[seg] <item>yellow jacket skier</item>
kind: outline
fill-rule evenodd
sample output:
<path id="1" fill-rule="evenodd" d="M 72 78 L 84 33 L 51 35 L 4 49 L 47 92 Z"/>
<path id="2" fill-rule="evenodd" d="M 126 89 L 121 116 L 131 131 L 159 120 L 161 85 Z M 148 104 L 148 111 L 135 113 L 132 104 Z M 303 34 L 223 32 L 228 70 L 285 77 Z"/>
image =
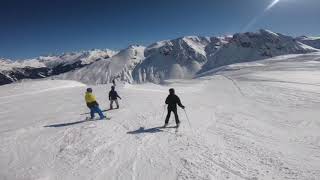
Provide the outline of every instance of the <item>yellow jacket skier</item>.
<path id="1" fill-rule="evenodd" d="M 99 109 L 99 104 L 97 103 L 96 98 L 93 94 L 92 92 L 92 88 L 87 88 L 87 90 L 85 94 L 85 100 L 87 105 L 90 110 L 91 119 L 94 119 L 94 114 L 97 113 L 99 114 L 101 120 L 107 117 L 105 116 L 104 116 L 100 108 Z"/>

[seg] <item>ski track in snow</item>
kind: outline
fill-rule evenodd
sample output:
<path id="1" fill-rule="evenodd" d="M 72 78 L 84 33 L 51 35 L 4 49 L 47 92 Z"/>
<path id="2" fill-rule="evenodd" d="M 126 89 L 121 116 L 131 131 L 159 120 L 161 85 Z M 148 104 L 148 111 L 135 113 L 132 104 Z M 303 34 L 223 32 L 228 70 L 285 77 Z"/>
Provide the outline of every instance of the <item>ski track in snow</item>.
<path id="1" fill-rule="evenodd" d="M 0 179 L 8 180 L 21 179 L 124 179 L 142 180 L 159 179 L 176 179 L 180 180 L 193 179 L 242 179 L 247 180 L 270 179 L 296 179 L 315 180 L 320 178 L 320 139 L 319 132 L 320 128 L 319 115 L 320 102 L 319 89 L 320 77 L 315 75 L 320 68 L 318 62 L 310 67 L 308 56 L 298 56 L 288 60 L 282 59 L 270 61 L 261 61 L 262 66 L 254 66 L 237 64 L 237 70 L 219 72 L 215 75 L 181 82 L 175 81 L 163 86 L 149 84 L 120 86 L 118 91 L 123 100 L 120 100 L 120 109 L 105 111 L 110 120 L 85 121 L 87 114 L 79 115 L 89 111 L 83 101 L 85 86 L 69 81 L 41 81 L 7 85 L 0 87 L 1 96 L 6 100 L 0 102 Z M 183 110 L 179 109 L 179 114 L 182 124 L 177 132 L 172 128 L 161 129 L 166 113 L 163 105 L 168 87 L 174 87 L 186 108 L 191 124 L 190 128 Z M 102 109 L 108 108 L 107 94 L 108 86 L 94 86 L 93 90 Z M 171 117 L 170 126 L 174 126 L 174 118 Z M 297 60 L 306 58 L 305 62 Z M 304 70 L 296 70 L 297 66 Z"/>

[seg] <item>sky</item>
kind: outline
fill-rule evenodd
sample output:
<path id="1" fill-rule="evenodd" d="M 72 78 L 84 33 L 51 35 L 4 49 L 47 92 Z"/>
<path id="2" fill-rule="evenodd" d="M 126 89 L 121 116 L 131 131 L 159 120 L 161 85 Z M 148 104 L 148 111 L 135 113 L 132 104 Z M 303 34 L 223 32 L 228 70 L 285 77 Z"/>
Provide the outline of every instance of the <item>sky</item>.
<path id="1" fill-rule="evenodd" d="M 277 32 L 294 36 L 307 35 L 320 36 L 320 0 L 281 0 L 274 4 L 274 0 L 89 0 L 0 0 L 0 58 L 19 59 L 31 58 L 43 55 L 100 48 L 107 48 L 117 50 L 123 49 L 132 44 L 138 44 L 146 46 L 156 41 L 176 38 L 188 35 L 210 36 L 227 35 L 245 31 L 256 31 L 260 29 L 267 29 Z"/>

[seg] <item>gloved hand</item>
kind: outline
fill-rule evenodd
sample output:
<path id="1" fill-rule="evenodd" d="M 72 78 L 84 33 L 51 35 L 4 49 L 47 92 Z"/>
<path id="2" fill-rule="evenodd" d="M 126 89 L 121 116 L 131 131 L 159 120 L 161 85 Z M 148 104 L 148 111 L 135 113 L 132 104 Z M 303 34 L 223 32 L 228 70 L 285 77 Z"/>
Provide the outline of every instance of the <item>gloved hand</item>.
<path id="1" fill-rule="evenodd" d="M 185 106 L 183 106 L 180 108 L 185 109 Z"/>

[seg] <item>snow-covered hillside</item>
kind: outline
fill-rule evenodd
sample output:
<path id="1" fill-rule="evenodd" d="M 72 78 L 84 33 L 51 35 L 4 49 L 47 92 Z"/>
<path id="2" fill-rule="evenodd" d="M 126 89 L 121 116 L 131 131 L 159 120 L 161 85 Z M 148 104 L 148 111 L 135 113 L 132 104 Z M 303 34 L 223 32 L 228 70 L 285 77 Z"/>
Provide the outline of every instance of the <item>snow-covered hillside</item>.
<path id="1" fill-rule="evenodd" d="M 298 37 L 297 40 L 301 42 L 314 48 L 320 49 L 320 37 L 312 37 L 300 36 L 302 37 Z"/>
<path id="2" fill-rule="evenodd" d="M 260 61 L 235 64 L 226 66 L 199 78 L 191 80 L 166 81 L 166 86 L 151 84 L 117 86 L 117 90 L 121 97 L 120 109 L 104 112 L 111 120 L 95 121 L 85 121 L 87 109 L 84 100 L 85 85 L 74 81 L 62 81 L 52 80 L 26 82 L 0 86 L 0 179 L 7 180 L 36 179 L 63 180 L 111 180 L 115 179 L 122 180 L 132 179 L 147 180 L 192 180 L 196 179 L 267 180 L 273 179 L 316 180 L 320 178 L 320 123 L 319 119 L 320 113 L 320 54 L 313 53 L 305 55 L 288 55 Z M 182 110 L 178 110 L 182 124 L 177 133 L 174 128 L 160 129 L 164 122 L 164 101 L 171 87 L 175 88 L 185 107 L 191 124 Z M 108 108 L 109 104 L 105 91 L 110 85 L 91 86 L 102 109 Z M 169 127 L 174 126 L 174 121 L 172 116 Z"/>
<path id="3" fill-rule="evenodd" d="M 277 33 L 272 32 L 268 30 L 261 30 L 256 33 L 245 33 L 235 34 L 231 40 L 224 47 L 219 49 L 219 51 L 212 54 L 208 56 L 208 61 L 200 72 L 204 72 L 221 66 L 235 63 L 246 62 L 257 60 L 265 59 L 271 57 L 288 54 L 297 54 L 308 53 L 317 51 L 317 49 L 313 48 L 295 40 L 294 38 Z"/>
<path id="4" fill-rule="evenodd" d="M 75 71 L 68 72 L 55 77 L 53 78 L 60 79 L 67 79 L 80 81 L 89 84 L 106 84 L 112 82 L 113 78 L 119 81 L 123 81 L 131 83 L 134 81 L 132 76 L 132 72 L 136 65 L 141 62 L 144 58 L 144 51 L 145 47 L 141 46 L 131 46 L 121 51 L 112 57 L 108 59 L 101 60 L 83 68 L 79 69 Z"/>
<path id="5" fill-rule="evenodd" d="M 210 38 L 201 37 L 193 36 L 185 37 L 172 40 L 162 41 L 153 44 L 146 48 L 145 53 L 146 59 L 134 69 L 134 79 L 138 82 L 152 82 L 159 83 L 163 80 L 168 79 L 176 79 L 191 78 L 194 74 L 200 70 L 203 64 L 207 62 L 206 51 L 206 47 L 210 42 Z"/>

